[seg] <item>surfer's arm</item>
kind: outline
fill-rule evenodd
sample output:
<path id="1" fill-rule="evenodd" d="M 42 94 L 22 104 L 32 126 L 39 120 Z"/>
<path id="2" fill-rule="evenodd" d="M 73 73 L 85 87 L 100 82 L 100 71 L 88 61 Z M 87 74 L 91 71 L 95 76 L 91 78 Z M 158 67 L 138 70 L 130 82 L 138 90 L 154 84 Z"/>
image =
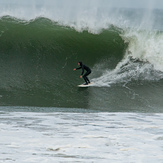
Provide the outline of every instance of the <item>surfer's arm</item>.
<path id="1" fill-rule="evenodd" d="M 78 70 L 82 68 L 83 67 L 79 67 L 74 70 Z"/>
<path id="2" fill-rule="evenodd" d="M 73 71 L 83 68 L 81 67 L 77 67 L 79 68 L 74 68 Z"/>
<path id="3" fill-rule="evenodd" d="M 84 66 L 81 67 L 82 69 L 81 77 L 83 75 L 84 71 Z"/>

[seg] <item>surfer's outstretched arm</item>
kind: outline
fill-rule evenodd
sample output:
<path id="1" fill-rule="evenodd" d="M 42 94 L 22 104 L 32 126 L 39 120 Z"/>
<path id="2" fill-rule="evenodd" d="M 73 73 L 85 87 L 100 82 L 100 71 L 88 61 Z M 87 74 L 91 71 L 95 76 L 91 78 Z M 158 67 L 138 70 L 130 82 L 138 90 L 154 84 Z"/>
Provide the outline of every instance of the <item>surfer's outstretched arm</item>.
<path id="1" fill-rule="evenodd" d="M 73 71 L 81 69 L 83 67 L 77 67 L 79 68 L 74 68 Z"/>

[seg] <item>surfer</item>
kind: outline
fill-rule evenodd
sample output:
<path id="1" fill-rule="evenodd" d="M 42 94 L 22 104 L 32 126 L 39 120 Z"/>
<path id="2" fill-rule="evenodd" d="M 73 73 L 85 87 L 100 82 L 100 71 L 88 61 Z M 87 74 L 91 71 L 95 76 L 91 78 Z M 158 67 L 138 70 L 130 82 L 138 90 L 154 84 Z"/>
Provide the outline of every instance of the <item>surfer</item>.
<path id="1" fill-rule="evenodd" d="M 78 62 L 78 64 L 81 67 L 75 68 L 73 69 L 74 72 L 75 70 L 82 69 L 82 72 L 80 78 L 84 78 L 85 81 L 85 84 L 84 85 L 88 85 L 90 83 L 90 80 L 88 79 L 88 77 L 87 77 L 91 73 L 91 69 L 88 66 L 84 65 L 82 62 Z M 84 74 L 84 70 L 86 70 L 86 73 Z M 84 74 L 84 75 L 83 74 Z"/>

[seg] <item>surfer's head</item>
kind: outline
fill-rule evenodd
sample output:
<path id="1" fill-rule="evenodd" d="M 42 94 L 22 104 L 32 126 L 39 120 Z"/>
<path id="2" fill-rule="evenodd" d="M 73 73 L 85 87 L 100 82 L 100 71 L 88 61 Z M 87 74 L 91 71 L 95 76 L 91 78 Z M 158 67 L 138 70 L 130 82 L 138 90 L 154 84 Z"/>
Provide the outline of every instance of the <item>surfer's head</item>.
<path id="1" fill-rule="evenodd" d="M 78 62 L 78 65 L 81 66 L 82 66 L 82 62 Z"/>

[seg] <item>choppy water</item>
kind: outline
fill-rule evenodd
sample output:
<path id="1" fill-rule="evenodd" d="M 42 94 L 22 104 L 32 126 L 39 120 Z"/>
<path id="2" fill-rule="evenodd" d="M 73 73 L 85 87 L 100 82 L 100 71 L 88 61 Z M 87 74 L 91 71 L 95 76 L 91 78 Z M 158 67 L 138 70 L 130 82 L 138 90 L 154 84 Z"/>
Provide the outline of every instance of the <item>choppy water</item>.
<path id="1" fill-rule="evenodd" d="M 140 162 L 159 163 L 163 162 L 163 158 L 162 154 L 163 150 L 163 114 L 119 113 L 86 113 L 54 112 L 45 113 L 31 112 L 12 112 L 0 111 L 0 120 L 1 146 L 0 151 L 1 155 L 0 162 L 35 162 L 51 163 L 56 162 L 116 162 L 123 163 L 130 162 L 135 163 Z"/>

